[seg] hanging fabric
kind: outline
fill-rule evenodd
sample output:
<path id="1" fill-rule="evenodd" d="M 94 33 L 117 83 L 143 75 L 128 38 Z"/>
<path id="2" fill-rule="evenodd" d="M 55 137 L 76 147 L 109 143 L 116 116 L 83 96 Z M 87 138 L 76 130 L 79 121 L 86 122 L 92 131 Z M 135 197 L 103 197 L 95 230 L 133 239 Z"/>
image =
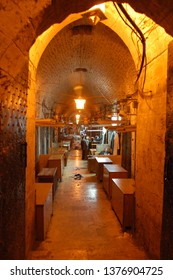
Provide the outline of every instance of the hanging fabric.
<path id="1" fill-rule="evenodd" d="M 119 136 L 117 132 L 115 132 L 114 137 L 114 142 L 113 155 L 117 155 L 118 154 L 119 146 Z"/>

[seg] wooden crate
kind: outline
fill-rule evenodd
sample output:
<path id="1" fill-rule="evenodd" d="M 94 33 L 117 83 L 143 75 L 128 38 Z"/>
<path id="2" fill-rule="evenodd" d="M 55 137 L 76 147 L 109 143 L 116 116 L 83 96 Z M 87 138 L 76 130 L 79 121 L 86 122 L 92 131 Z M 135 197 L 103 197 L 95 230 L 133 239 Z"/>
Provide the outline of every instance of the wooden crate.
<path id="1" fill-rule="evenodd" d="M 128 171 L 124 169 L 121 165 L 117 164 L 104 164 L 103 167 L 103 187 L 108 196 L 109 199 L 111 199 L 112 193 L 112 179 L 115 178 L 127 178 L 128 176 Z"/>
<path id="2" fill-rule="evenodd" d="M 112 164 L 112 160 L 111 160 L 107 157 L 96 157 L 96 175 L 98 180 L 101 181 L 103 180 L 103 165 L 106 164 Z"/>
<path id="3" fill-rule="evenodd" d="M 135 215 L 134 216 L 135 210 L 135 183 L 134 179 L 128 178 L 126 179 L 112 179 L 112 192 L 111 203 L 112 207 L 122 226 L 124 232 L 128 229 L 134 229 L 134 225 Z"/>
<path id="4" fill-rule="evenodd" d="M 55 155 L 51 155 L 48 160 L 48 167 L 51 168 L 57 168 L 57 176 L 58 180 L 62 181 L 63 172 L 64 166 L 64 154 L 59 154 Z"/>
<path id="5" fill-rule="evenodd" d="M 36 194 L 36 207 L 35 211 L 36 221 L 36 239 L 40 241 L 44 240 L 46 235 L 53 211 L 53 201 L 52 192 L 53 184 L 51 183 L 37 183 L 35 184 Z"/>
<path id="6" fill-rule="evenodd" d="M 57 175 L 57 169 L 56 167 L 54 168 L 42 168 L 42 170 L 38 173 L 37 178 L 38 182 L 49 183 L 53 183 L 53 199 L 58 186 Z"/>

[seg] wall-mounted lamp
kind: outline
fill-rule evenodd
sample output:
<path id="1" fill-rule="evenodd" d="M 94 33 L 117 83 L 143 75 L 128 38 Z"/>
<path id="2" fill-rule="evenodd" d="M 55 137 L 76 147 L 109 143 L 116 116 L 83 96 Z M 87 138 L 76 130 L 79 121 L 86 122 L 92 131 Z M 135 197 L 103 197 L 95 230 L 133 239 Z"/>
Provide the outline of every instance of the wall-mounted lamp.
<path id="1" fill-rule="evenodd" d="M 96 25 L 100 20 L 100 17 L 96 14 L 92 14 L 94 15 L 90 15 L 89 18 L 92 22 L 94 24 L 92 25 Z"/>
<path id="2" fill-rule="evenodd" d="M 79 97 L 78 99 L 75 99 L 76 107 L 76 109 L 84 109 L 84 107 L 86 100 Z"/>
<path id="3" fill-rule="evenodd" d="M 89 8 L 89 11 L 81 15 L 84 17 L 86 17 L 90 19 L 93 25 L 95 25 L 100 21 L 107 19 L 104 13 L 105 11 L 105 5 L 104 3 L 102 4 L 93 6 L 90 10 Z"/>

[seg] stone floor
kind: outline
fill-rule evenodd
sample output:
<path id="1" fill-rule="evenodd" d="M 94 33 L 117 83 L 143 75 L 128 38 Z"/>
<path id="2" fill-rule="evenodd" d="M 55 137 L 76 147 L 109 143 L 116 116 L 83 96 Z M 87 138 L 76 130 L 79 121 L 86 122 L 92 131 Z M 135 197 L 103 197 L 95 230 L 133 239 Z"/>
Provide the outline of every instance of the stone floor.
<path id="1" fill-rule="evenodd" d="M 53 214 L 46 239 L 42 242 L 36 243 L 31 257 L 32 260 L 117 260 L 147 260 L 149 259 L 146 253 L 135 244 L 130 233 L 123 233 L 119 222 L 111 207 L 110 203 L 103 189 L 102 184 L 98 182 L 94 173 L 89 173 L 87 169 L 87 161 L 81 160 L 81 155 L 80 151 L 76 150 L 70 152 L 67 166 L 64 169 L 63 179 L 58 188 L 55 196 Z M 82 177 L 79 181 L 74 179 L 75 174 L 81 174 Z"/>

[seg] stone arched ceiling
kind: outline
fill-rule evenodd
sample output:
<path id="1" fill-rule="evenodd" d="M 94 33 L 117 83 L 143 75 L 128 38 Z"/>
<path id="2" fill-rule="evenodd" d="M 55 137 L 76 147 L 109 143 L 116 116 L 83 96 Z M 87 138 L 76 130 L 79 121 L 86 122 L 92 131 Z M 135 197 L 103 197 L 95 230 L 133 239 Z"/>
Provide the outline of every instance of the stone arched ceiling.
<path id="1" fill-rule="evenodd" d="M 62 22 L 68 15 L 75 13 L 82 12 L 97 4 L 101 4 L 102 0 L 87 0 L 83 1 L 79 0 L 51 0 L 43 0 L 39 1 L 33 0 L 9 0 L 7 1 L 1 1 L 0 6 L 0 20 L 1 24 L 0 29 L 0 62 L 2 70 L 6 73 L 9 73 L 9 76 L 14 77 L 20 73 L 25 65 L 29 50 L 38 36 L 53 24 Z M 138 0 L 140 1 L 132 0 L 117 0 L 116 3 L 128 3 L 138 12 L 145 14 L 165 29 L 167 33 L 173 36 L 173 0 Z M 0 84 L 4 83 L 4 79 L 0 79 Z"/>
<path id="2" fill-rule="evenodd" d="M 82 83 L 83 87 L 82 94 L 87 100 L 86 111 L 88 115 L 92 116 L 100 110 L 100 107 L 106 104 L 112 104 L 118 99 L 124 98 L 126 94 L 134 92 L 134 85 L 136 74 L 133 62 L 127 49 L 118 36 L 102 24 L 98 24 L 92 31 L 90 36 L 85 34 L 73 36 L 69 26 L 61 31 L 51 42 L 43 55 L 38 68 L 38 103 L 43 104 L 50 110 L 56 111 L 57 114 L 71 115 L 74 111 L 74 97 L 79 96 L 73 89 L 75 85 Z M 55 0 L 42 16 L 41 24 L 38 26 L 37 33 L 39 34 L 49 26 L 52 22 L 60 22 L 71 13 L 75 13 L 83 11 L 89 8 L 95 4 L 99 4 L 101 1 L 75 1 L 57 1 Z M 163 6 L 161 1 L 154 0 L 148 1 L 137 1 L 129 0 L 128 2 L 137 11 L 144 13 L 153 19 L 159 24 L 165 28 L 167 32 L 171 32 L 168 21 L 172 19 L 170 6 L 172 2 L 167 0 Z M 115 1 L 122 4 L 125 1 Z M 74 24 L 84 24 L 82 22 Z"/>
<path id="3" fill-rule="evenodd" d="M 128 49 L 118 35 L 102 23 L 99 23 L 95 26 L 90 25 L 85 20 L 81 19 L 66 27 L 59 32 L 52 40 L 44 52 L 40 60 L 37 71 L 37 112 L 42 112 L 38 109 L 45 109 L 45 113 L 52 109 L 58 115 L 63 115 L 69 117 L 75 110 L 75 105 L 74 98 L 83 97 L 87 100 L 85 108 L 85 113 L 89 118 L 99 114 L 100 109 L 106 105 L 110 105 L 121 99 L 125 98 L 126 95 L 134 93 L 134 86 L 137 75 L 134 63 Z M 74 88 L 79 85 L 82 85 L 82 90 L 77 92 Z"/>
<path id="4" fill-rule="evenodd" d="M 39 35 L 51 25 L 55 22 L 60 22 L 70 14 L 75 13 L 81 12 L 90 8 L 95 5 L 99 4 L 103 2 L 102 0 L 87 0 L 83 1 L 79 0 L 65 0 L 61 1 L 57 0 L 53 0 L 51 5 L 45 8 L 45 9 L 38 18 L 33 21 L 37 23 L 37 35 Z M 163 27 L 167 33 L 173 36 L 173 28 L 172 30 L 173 22 L 173 0 L 137 0 L 139 1 L 133 0 L 121 0 L 113 1 L 105 0 L 104 2 L 112 2 L 123 4 L 124 3 L 128 3 L 137 12 L 145 14 L 159 25 Z"/>
<path id="5" fill-rule="evenodd" d="M 2 69 L 6 72 L 10 73 L 11 76 L 15 77 L 23 68 L 26 61 L 26 57 L 30 48 L 38 36 L 53 24 L 62 22 L 67 16 L 71 14 L 85 11 L 94 5 L 102 3 L 102 0 L 87 0 L 83 1 L 79 0 L 51 0 L 43 0 L 39 1 L 33 0 L 10 0 L 6 1 L 1 1 L 0 6 L 0 21 L 1 23 L 0 28 L 1 32 L 0 40 L 1 44 L 0 51 L 0 60 Z M 138 12 L 145 14 L 165 29 L 167 33 L 173 36 L 173 0 L 125 0 L 117 0 L 116 3 L 128 3 Z M 20 54 L 20 60 L 18 59 Z"/>
<path id="6" fill-rule="evenodd" d="M 49 0 L 34 1 L 36 0 L 27 0 L 20 1 L 10 0 L 8 1 L 2 1 L 0 5 L 1 38 L 0 57 L 1 66 L 3 73 L 0 81 L 3 87 L 4 85 L 4 73 L 8 73 L 10 78 L 14 78 L 21 72 L 28 61 L 28 53 L 30 48 L 38 36 L 49 27 L 53 24 L 58 22 L 62 22 L 68 15 L 84 11 L 94 5 L 103 2 L 100 0 L 88 0 L 84 1 L 78 0 L 62 0 L 64 1 L 56 0 L 51 1 Z M 132 0 L 118 0 L 117 3 L 128 3 L 138 12 L 145 14 L 161 26 L 165 28 L 166 32 L 173 36 L 173 0 L 142 0 L 138 1 Z"/>

